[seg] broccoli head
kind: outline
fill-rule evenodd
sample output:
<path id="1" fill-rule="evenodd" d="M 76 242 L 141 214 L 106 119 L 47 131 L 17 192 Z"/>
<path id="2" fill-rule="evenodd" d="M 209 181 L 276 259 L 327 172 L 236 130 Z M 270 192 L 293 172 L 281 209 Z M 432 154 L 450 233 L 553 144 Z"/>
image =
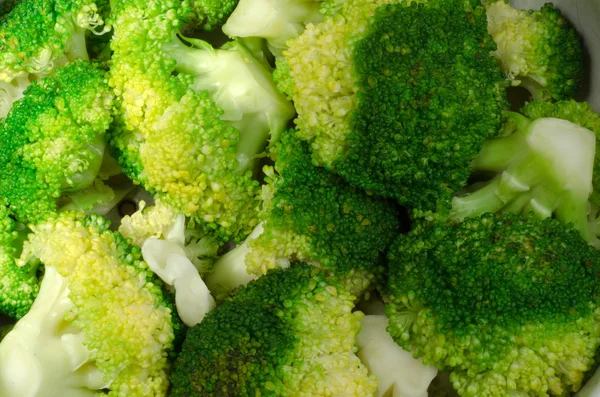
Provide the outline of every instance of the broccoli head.
<path id="1" fill-rule="evenodd" d="M 57 70 L 55 74 L 33 84 L 26 90 L 24 98 L 17 102 L 6 119 L 0 122 L 0 164 L 3 170 L 0 176 L 0 194 L 7 200 L 11 210 L 21 222 L 36 222 L 52 211 L 56 211 L 58 201 L 65 195 L 79 192 L 92 186 L 103 162 L 106 143 L 105 132 L 112 121 L 111 110 L 113 96 L 106 82 L 104 74 L 95 65 L 80 59 Z"/>
<path id="2" fill-rule="evenodd" d="M 484 7 L 460 0 L 433 0 L 425 3 L 384 0 L 355 0 L 344 3 L 341 10 L 320 24 L 308 26 L 302 35 L 289 42 L 275 73 L 279 84 L 294 100 L 298 113 L 297 123 L 300 137 L 311 143 L 314 162 L 338 173 L 352 184 L 412 207 L 434 209 L 438 201 L 449 200 L 453 191 L 464 184 L 469 176 L 471 159 L 478 153 L 485 139 L 497 135 L 501 126 L 502 112 L 505 102 L 502 74 L 490 52 L 497 48 L 487 32 L 487 22 Z"/>
<path id="3" fill-rule="evenodd" d="M 240 289 L 208 315 L 203 322 L 189 330 L 181 352 L 175 362 L 172 378 L 172 396 L 295 396 L 299 395 L 322 396 L 373 396 L 378 384 L 355 355 L 355 340 L 360 328 L 361 312 L 352 312 L 355 298 L 333 278 L 325 276 L 318 268 L 297 262 L 288 269 L 278 269 Z"/>
<path id="4" fill-rule="evenodd" d="M 195 14 L 196 24 L 200 27 L 207 31 L 212 31 L 221 26 L 222 26 L 237 6 L 239 0 L 192 0 L 191 3 L 192 9 Z"/>
<path id="5" fill-rule="evenodd" d="M 261 222 L 257 230 L 248 238 L 246 242 L 217 261 L 211 274 L 207 276 L 207 282 L 214 291 L 220 288 L 227 290 L 248 281 L 248 274 L 261 275 L 274 268 L 289 266 L 290 261 L 314 262 L 342 278 L 347 275 L 349 282 L 358 282 L 357 288 L 350 288 L 352 293 L 358 294 L 376 277 L 383 273 L 385 252 L 400 228 L 399 213 L 396 204 L 369 195 L 360 189 L 350 185 L 337 175 L 311 164 L 308 144 L 297 138 L 292 131 L 286 131 L 272 151 L 275 162 L 274 167 L 265 167 L 266 183 L 262 190 L 262 207 L 259 217 Z"/>
<path id="6" fill-rule="evenodd" d="M 187 2 L 127 0 L 116 3 L 113 9 L 115 37 L 111 44 L 113 52 L 110 83 L 117 94 L 118 117 L 111 135 L 111 145 L 116 151 L 124 172 L 158 199 L 188 217 L 207 233 L 222 239 L 243 239 L 256 224 L 255 198 L 259 187 L 250 170 L 252 164 L 251 157 L 264 150 L 269 135 L 277 137 L 277 129 L 284 127 L 293 110 L 284 97 L 278 95 L 263 65 L 240 43 L 233 43 L 220 50 L 215 50 L 202 41 L 180 37 L 179 29 L 191 11 Z M 244 79 L 230 78 L 238 75 Z"/>
<path id="7" fill-rule="evenodd" d="M 29 311 L 39 290 L 38 269 L 39 262 L 27 263 L 22 266 L 17 266 L 17 258 L 19 257 L 23 242 L 27 235 L 27 229 L 22 225 L 15 222 L 9 215 L 7 207 L 0 205 L 0 312 L 14 318 L 21 318 Z"/>
<path id="8" fill-rule="evenodd" d="M 591 368 L 596 350 L 600 344 L 600 320 L 598 276 L 600 268 L 600 253 L 586 243 L 578 233 L 554 219 L 536 220 L 509 214 L 487 214 L 458 223 L 447 221 L 419 222 L 408 235 L 399 237 L 389 252 L 389 302 L 386 306 L 386 313 L 390 320 L 389 331 L 396 342 L 429 365 L 451 370 L 450 379 L 461 396 L 499 396 L 516 395 L 529 396 L 564 395 L 579 389 L 585 372 Z"/>
<path id="9" fill-rule="evenodd" d="M 453 199 L 451 216 L 457 219 L 500 211 L 526 215 L 533 214 L 538 218 L 555 217 L 565 224 L 571 223 L 590 242 L 597 243 L 596 232 L 589 227 L 588 218 L 590 199 L 597 207 L 600 184 L 600 157 L 596 156 L 598 138 L 600 134 L 600 116 L 591 109 L 588 104 L 570 100 L 551 103 L 537 101 L 527 104 L 522 110 L 523 114 L 508 112 L 508 119 L 503 136 L 486 142 L 472 165 L 474 171 L 491 173 L 492 177 L 488 182 L 475 184 Z"/>
<path id="10" fill-rule="evenodd" d="M 21 261 L 28 262 L 33 256 L 45 263 L 45 273 L 38 296 L 29 312 L 16 325 L 0 344 L 0 394 L 6 397 L 32 395 L 43 389 L 48 396 L 165 396 L 169 383 L 167 375 L 168 359 L 179 323 L 174 314 L 171 302 L 162 292 L 162 285 L 152 277 L 152 273 L 141 259 L 140 251 L 130 246 L 122 236 L 109 230 L 108 222 L 97 216 L 86 217 L 84 213 L 64 212 L 35 225 L 24 246 Z"/>
<path id="11" fill-rule="evenodd" d="M 57 67 L 78 58 L 88 59 L 86 44 L 86 33 L 90 31 L 100 35 L 108 31 L 102 18 L 98 13 L 98 8 L 93 0 L 15 0 L 3 1 L 0 8 L 5 7 L 9 13 L 0 17 L 0 79 L 0 118 L 5 117 L 13 103 L 21 97 L 23 92 L 31 82 L 49 74 Z"/>
<path id="12" fill-rule="evenodd" d="M 550 3 L 545 4 L 540 10 L 516 10 L 504 0 L 497 0 L 487 5 L 488 29 L 498 47 L 494 53 L 503 71 L 514 85 L 521 85 L 529 91 L 535 99 L 572 99 L 582 85 L 584 74 L 582 41 L 578 33 L 570 22 Z"/>

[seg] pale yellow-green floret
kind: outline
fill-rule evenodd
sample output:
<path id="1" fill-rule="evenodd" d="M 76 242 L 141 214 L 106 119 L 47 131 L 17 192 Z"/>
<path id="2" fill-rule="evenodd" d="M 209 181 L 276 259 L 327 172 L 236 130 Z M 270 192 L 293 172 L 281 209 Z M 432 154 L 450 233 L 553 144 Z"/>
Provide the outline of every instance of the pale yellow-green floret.
<path id="1" fill-rule="evenodd" d="M 145 240 L 149 238 L 166 239 L 176 220 L 177 215 L 173 208 L 159 201 L 153 205 L 146 207 L 145 201 L 139 202 L 139 210 L 132 215 L 128 215 L 122 218 L 119 228 L 119 232 L 126 238 L 130 238 L 134 246 L 141 247 Z"/>

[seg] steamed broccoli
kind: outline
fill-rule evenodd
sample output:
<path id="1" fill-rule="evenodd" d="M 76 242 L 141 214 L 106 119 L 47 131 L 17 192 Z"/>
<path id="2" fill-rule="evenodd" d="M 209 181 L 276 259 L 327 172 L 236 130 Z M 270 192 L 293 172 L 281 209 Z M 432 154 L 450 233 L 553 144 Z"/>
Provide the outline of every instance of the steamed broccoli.
<path id="1" fill-rule="evenodd" d="M 86 32 L 92 31 L 96 34 L 103 34 L 108 30 L 103 21 L 93 0 L 22 0 L 17 2 L 8 0 L 9 4 L 15 3 L 8 14 L 0 19 L 0 80 L 0 118 L 5 117 L 13 103 L 21 97 L 23 92 L 31 82 L 51 73 L 56 67 L 78 58 L 88 59 L 86 44 Z"/>
<path id="2" fill-rule="evenodd" d="M 552 103 L 537 101 L 527 104 L 522 110 L 522 114 L 509 112 L 504 136 L 487 141 L 472 164 L 474 172 L 493 172 L 493 178 L 484 184 L 477 184 L 468 188 L 466 193 L 453 198 L 451 216 L 457 219 L 500 211 L 527 215 L 532 213 L 539 218 L 554 216 L 565 224 L 571 223 L 590 242 L 598 243 L 595 230 L 591 229 L 588 220 L 590 201 L 597 206 L 600 202 L 598 198 L 600 186 L 600 156 L 596 156 L 597 141 L 600 136 L 600 116 L 591 109 L 588 104 L 571 100 Z"/>
<path id="3" fill-rule="evenodd" d="M 27 263 L 32 256 L 45 263 L 45 273 L 38 296 L 28 314 L 22 318 L 0 344 L 0 394 L 5 397 L 37 396 L 42 394 L 46 396 L 165 396 L 169 383 L 167 375 L 169 354 L 173 348 L 173 340 L 180 324 L 174 315 L 171 304 L 141 258 L 139 250 L 132 247 L 119 234 L 109 230 L 107 222 L 98 216 L 87 217 L 82 213 L 64 212 L 32 227 L 32 232 L 25 244 L 21 260 Z"/>
<path id="4" fill-rule="evenodd" d="M 339 12 L 317 25 L 312 25 L 298 38 L 289 42 L 275 73 L 280 86 L 292 96 L 299 115 L 296 121 L 301 139 L 311 142 L 314 162 L 338 173 L 352 184 L 386 197 L 395 198 L 402 204 L 420 208 L 435 208 L 436 204 L 450 199 L 452 192 L 465 184 L 469 174 L 469 165 L 480 149 L 485 139 L 495 136 L 500 130 L 504 102 L 503 76 L 491 53 L 496 46 L 488 34 L 485 10 L 477 1 L 447 0 L 432 0 L 422 4 L 388 0 L 353 0 L 344 4 Z"/>
<path id="5" fill-rule="evenodd" d="M 278 96 L 262 67 L 240 43 L 233 43 L 220 50 L 214 50 L 201 41 L 177 37 L 180 26 L 190 11 L 187 2 L 126 0 L 115 4 L 113 11 L 115 36 L 111 44 L 113 52 L 110 83 L 117 93 L 119 117 L 110 139 L 126 174 L 179 213 L 189 216 L 205 230 L 223 239 L 245 237 L 256 224 L 255 201 L 258 185 L 248 168 L 253 162 L 239 163 L 248 160 L 265 146 L 269 132 L 274 138 L 292 115 L 292 109 L 282 96 Z M 245 76 L 245 80 L 230 79 L 236 75 Z M 207 65 L 194 64 L 195 60 L 202 60 Z M 236 130 L 236 125 L 245 130 Z M 222 69 L 224 61 L 228 67 Z"/>
<path id="6" fill-rule="evenodd" d="M 383 273 L 383 261 L 386 250 L 400 226 L 398 209 L 393 203 L 371 196 L 359 189 L 349 185 L 340 177 L 310 163 L 310 153 L 308 144 L 298 139 L 291 131 L 286 131 L 272 150 L 275 161 L 275 167 L 265 167 L 266 182 L 262 190 L 262 206 L 259 226 L 244 244 L 228 253 L 217 261 L 211 274 L 207 276 L 207 283 L 213 292 L 227 292 L 238 285 L 247 283 L 255 275 L 261 275 L 274 268 L 288 266 L 291 261 L 313 262 L 343 278 L 347 275 L 349 283 L 359 283 L 354 287 L 349 287 L 352 293 L 358 294 L 376 277 Z"/>
<path id="7" fill-rule="evenodd" d="M 504 0 L 497 0 L 487 5 L 488 30 L 499 47 L 494 52 L 503 71 L 514 85 L 521 85 L 531 92 L 535 99 L 566 99 L 574 97 L 583 82 L 584 75 L 582 42 L 577 31 L 561 14 L 561 12 L 550 3 L 545 4 L 540 10 L 516 10 Z"/>
<path id="8" fill-rule="evenodd" d="M 329 3 L 335 3 L 336 0 L 241 0 L 223 27 L 223 32 L 231 37 L 260 37 L 266 39 L 272 51 L 277 55 L 281 55 L 281 51 L 286 48 L 286 41 L 298 37 L 304 30 L 307 24 L 317 24 L 323 21 L 323 14 Z"/>
<path id="9" fill-rule="evenodd" d="M 21 318 L 29 311 L 39 290 L 38 269 L 39 263 L 27 263 L 22 266 L 18 266 L 17 262 L 23 242 L 27 235 L 27 230 L 23 225 L 17 224 L 10 218 L 6 207 L 0 204 L 0 312 L 14 318 Z"/>
<path id="10" fill-rule="evenodd" d="M 397 343 L 430 365 L 451 371 L 450 379 L 460 395 L 482 397 L 515 395 L 526 396 L 566 395 L 579 389 L 585 372 L 591 368 L 596 350 L 600 344 L 600 326 L 599 289 L 600 253 L 591 247 L 573 230 L 553 219 L 533 220 L 510 214 L 487 214 L 459 222 L 448 221 L 420 222 L 408 235 L 399 237 L 389 253 L 389 302 L 385 308 L 390 321 L 389 331 Z"/>
<path id="11" fill-rule="evenodd" d="M 53 75 L 31 85 L 25 92 L 25 97 L 16 103 L 6 119 L 0 122 L 0 195 L 6 199 L 12 213 L 22 222 L 35 222 L 57 209 L 62 196 L 78 192 L 88 188 L 94 183 L 103 160 L 106 143 L 105 133 L 111 122 L 112 94 L 106 82 L 104 74 L 94 65 L 79 59 L 59 69 Z M 93 199 L 89 204 L 93 205 L 97 195 L 92 195 Z M 107 189 L 106 197 L 112 193 Z"/>
<path id="12" fill-rule="evenodd" d="M 181 352 L 175 362 L 172 378 L 172 397 L 187 396 L 328 396 L 365 397 L 372 396 L 378 384 L 355 355 L 355 340 L 360 328 L 361 312 L 352 312 L 355 299 L 336 279 L 327 277 L 315 267 L 299 263 L 287 269 L 278 269 L 240 289 L 212 312 L 197 326 L 189 330 Z"/>

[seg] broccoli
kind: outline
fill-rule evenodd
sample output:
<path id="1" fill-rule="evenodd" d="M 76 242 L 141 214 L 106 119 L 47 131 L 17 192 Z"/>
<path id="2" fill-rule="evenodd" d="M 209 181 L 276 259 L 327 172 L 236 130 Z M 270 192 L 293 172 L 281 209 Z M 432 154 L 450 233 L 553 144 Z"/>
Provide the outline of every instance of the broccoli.
<path id="1" fill-rule="evenodd" d="M 326 19 L 323 23 L 309 27 L 300 37 L 289 42 L 275 73 L 279 84 L 294 100 L 298 113 L 297 123 L 300 137 L 311 143 L 314 162 L 340 174 L 352 184 L 385 197 L 394 198 L 404 205 L 433 210 L 439 202 L 449 201 L 453 192 L 464 185 L 469 176 L 471 161 L 479 151 L 485 139 L 496 136 L 500 130 L 505 99 L 502 73 L 490 53 L 496 47 L 487 30 L 485 9 L 478 5 L 472 7 L 463 0 L 432 0 L 424 4 L 385 0 L 353 0 L 344 4 L 340 12 Z"/>
<path id="2" fill-rule="evenodd" d="M 172 377 L 172 396 L 291 396 L 295 395 L 372 397 L 378 384 L 355 355 L 355 338 L 360 329 L 361 312 L 352 312 L 355 299 L 335 278 L 326 276 L 318 268 L 297 262 L 287 269 L 278 269 L 238 290 L 205 318 L 203 322 L 189 330 L 181 352 L 175 362 Z"/>
<path id="3" fill-rule="evenodd" d="M 291 261 L 317 262 L 319 266 L 335 273 L 341 278 L 346 275 L 348 283 L 357 283 L 356 287 L 348 287 L 352 293 L 359 294 L 372 281 L 383 274 L 385 252 L 400 227 L 399 212 L 395 204 L 369 195 L 360 189 L 350 186 L 341 178 L 323 168 L 311 165 L 309 145 L 298 139 L 292 131 L 286 131 L 272 150 L 276 165 L 265 167 L 266 181 L 262 191 L 261 223 L 245 243 L 228 253 L 217 261 L 211 274 L 207 275 L 206 281 L 210 290 L 219 296 L 237 286 L 248 282 L 255 275 L 261 275 L 274 268 L 288 266 Z"/>
<path id="4" fill-rule="evenodd" d="M 474 172 L 492 172 L 493 177 L 484 184 L 478 183 L 467 188 L 466 193 L 456 196 L 452 201 L 451 217 L 457 219 L 500 211 L 527 215 L 532 213 L 539 218 L 554 216 L 565 224 L 570 223 L 590 242 L 597 244 L 597 239 L 588 219 L 590 196 L 595 204 L 600 204 L 597 189 L 600 189 L 600 157 L 596 157 L 596 143 L 600 135 L 600 116 L 591 109 L 588 104 L 569 100 L 552 103 L 536 101 L 527 104 L 522 110 L 523 114 L 507 112 L 508 118 L 503 136 L 486 142 L 472 165 Z"/>
<path id="5" fill-rule="evenodd" d="M 458 223 L 448 220 L 417 223 L 408 235 L 398 237 L 389 254 L 389 293 L 386 313 L 390 321 L 389 332 L 398 344 L 418 357 L 422 357 L 425 364 L 451 370 L 450 380 L 460 395 L 485 397 L 514 395 L 527 396 L 565 395 L 579 389 L 585 372 L 591 368 L 596 350 L 600 344 L 598 275 L 600 270 L 600 253 L 586 243 L 578 233 L 554 219 L 536 220 L 509 214 L 486 214 Z"/>
<path id="6" fill-rule="evenodd" d="M 322 8 L 326 9 L 329 3 L 336 3 L 333 0 L 241 0 L 223 27 L 223 32 L 231 37 L 260 37 L 266 39 L 272 52 L 277 55 L 281 55 L 282 50 L 286 49 L 286 41 L 298 37 L 304 30 L 306 25 L 319 23 L 323 21 Z"/>
<path id="7" fill-rule="evenodd" d="M 169 383 L 167 375 L 169 355 L 173 348 L 174 337 L 180 324 L 174 315 L 171 303 L 141 258 L 139 250 L 129 245 L 122 236 L 108 229 L 108 222 L 97 216 L 86 217 L 84 213 L 63 212 L 35 225 L 24 246 L 20 261 L 27 262 L 34 256 L 45 264 L 45 273 L 38 296 L 29 312 L 16 325 L 0 344 L 0 394 L 4 397 L 33 395 L 44 389 L 44 395 L 61 396 L 165 396 Z"/>
<path id="8" fill-rule="evenodd" d="M 113 11 L 115 36 L 111 44 L 113 52 L 110 83 L 117 93 L 118 115 L 115 127 L 111 134 L 111 143 L 126 174 L 163 202 L 188 217 L 205 231 L 223 239 L 243 239 L 256 224 L 255 197 L 259 188 L 249 169 L 253 164 L 249 159 L 266 145 L 266 131 L 276 138 L 278 132 L 270 128 L 283 128 L 293 111 L 283 96 L 272 97 L 277 94 L 261 65 L 241 43 L 233 43 L 220 50 L 214 50 L 201 41 L 178 37 L 180 25 L 190 11 L 187 2 L 156 1 L 150 6 L 144 0 L 128 0 L 115 3 Z M 230 79 L 236 75 L 245 76 L 246 80 Z M 206 62 L 206 66 L 194 64 L 195 60 Z M 235 125 L 242 127 L 244 131 L 236 130 Z"/>
<path id="9" fill-rule="evenodd" d="M 222 26 L 237 6 L 239 0 L 192 0 L 191 3 L 192 9 L 195 14 L 196 24 L 203 29 L 207 31 L 212 31 L 221 26 Z"/>
<path id="10" fill-rule="evenodd" d="M 578 33 L 571 23 L 562 16 L 560 11 L 550 3 L 545 4 L 540 10 L 516 10 L 504 0 L 497 0 L 487 5 L 488 29 L 498 47 L 494 52 L 503 71 L 514 85 L 521 85 L 531 93 L 534 99 L 554 99 L 558 100 L 573 98 L 582 84 L 584 75 L 582 42 Z"/>
<path id="11" fill-rule="evenodd" d="M 56 211 L 62 197 L 84 190 L 93 185 L 103 161 L 106 142 L 105 132 L 111 123 L 112 94 L 106 82 L 104 74 L 94 65 L 86 61 L 78 60 L 58 69 L 53 75 L 31 85 L 25 92 L 25 97 L 16 103 L 6 119 L 0 122 L 0 165 L 4 171 L 0 174 L 0 193 L 8 202 L 11 211 L 19 221 L 26 223 L 39 221 L 49 213 Z M 97 195 L 92 195 L 90 206 L 94 204 Z M 106 195 L 110 195 L 111 191 L 105 191 Z"/>
<path id="12" fill-rule="evenodd" d="M 30 309 L 39 290 L 38 270 L 39 264 L 38 262 L 24 264 L 24 266 L 18 266 L 17 262 L 23 242 L 26 239 L 28 231 L 22 224 L 17 224 L 10 217 L 6 206 L 0 205 L 0 312 L 14 318 L 18 319 L 24 316 Z"/>
<path id="13" fill-rule="evenodd" d="M 0 19 L 0 81 L 0 118 L 4 118 L 14 102 L 21 98 L 24 91 L 31 82 L 49 74 L 57 67 L 78 58 L 88 59 L 86 44 L 86 32 L 91 31 L 99 35 L 106 33 L 108 29 L 104 23 L 93 0 L 21 0 L 17 1 L 7 1 L 8 5 L 14 4 L 9 13 Z"/>

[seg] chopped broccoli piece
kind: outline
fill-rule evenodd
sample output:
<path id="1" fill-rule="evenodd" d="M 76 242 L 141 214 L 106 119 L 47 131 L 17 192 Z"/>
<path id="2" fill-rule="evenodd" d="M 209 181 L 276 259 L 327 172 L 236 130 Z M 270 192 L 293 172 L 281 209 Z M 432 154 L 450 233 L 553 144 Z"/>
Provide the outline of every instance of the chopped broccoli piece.
<path id="1" fill-rule="evenodd" d="M 554 219 L 536 220 L 509 214 L 487 214 L 458 223 L 447 221 L 419 222 L 408 235 L 399 237 L 390 251 L 389 298 L 385 311 L 390 320 L 390 333 L 398 344 L 428 364 L 451 371 L 450 379 L 461 396 L 494 396 L 521 395 L 526 396 L 565 395 L 580 388 L 584 372 L 591 368 L 596 350 L 600 344 L 598 275 L 600 270 L 600 253 L 586 243 L 578 233 Z"/>
<path id="2" fill-rule="evenodd" d="M 6 206 L 0 206 L 0 312 L 14 318 L 18 319 L 24 316 L 30 309 L 39 290 L 38 269 L 39 262 L 27 263 L 22 266 L 17 266 L 17 258 L 19 257 L 22 244 L 27 235 L 27 231 L 25 227 L 17 224 L 9 216 Z"/>
<path id="3" fill-rule="evenodd" d="M 375 380 L 355 355 L 355 338 L 360 329 L 361 312 L 353 312 L 355 297 L 349 294 L 338 281 L 325 275 L 315 267 L 300 263 L 292 265 L 289 269 L 278 269 L 240 289 L 206 317 L 203 322 L 190 330 L 174 366 L 172 397 L 201 395 L 206 396 L 290 396 L 301 394 L 316 396 L 350 396 L 362 397 L 372 395 L 377 387 Z"/>
<path id="4" fill-rule="evenodd" d="M 532 214 L 539 218 L 554 216 L 565 224 L 572 223 L 585 239 L 594 244 L 599 243 L 588 221 L 589 201 L 598 202 L 598 189 L 600 185 L 600 158 L 596 157 L 597 141 L 600 136 L 600 116 L 586 104 L 570 100 L 551 103 L 537 101 L 527 104 L 522 110 L 524 115 L 509 112 L 504 136 L 487 141 L 472 165 L 474 171 L 493 173 L 493 178 L 484 184 L 479 183 L 468 188 L 467 193 L 455 197 L 452 202 L 451 216 L 457 219 L 500 211 L 527 215 Z"/>
<path id="5" fill-rule="evenodd" d="M 352 293 L 359 294 L 373 279 L 382 275 L 385 251 L 400 228 L 397 207 L 392 203 L 369 195 L 360 189 L 350 186 L 341 178 L 325 169 L 311 165 L 308 144 L 298 139 L 292 131 L 286 131 L 272 150 L 276 166 L 264 168 L 267 177 L 262 192 L 261 231 L 248 238 L 247 242 L 216 262 L 213 274 L 207 276 L 207 283 L 213 292 L 228 292 L 230 287 L 246 283 L 249 277 L 242 272 L 245 267 L 247 273 L 261 275 L 274 268 L 288 266 L 292 260 L 314 262 L 342 278 L 347 275 L 349 283 L 357 283 L 356 288 L 349 287 Z"/>
<path id="6" fill-rule="evenodd" d="M 562 16 L 561 12 L 550 3 L 545 4 L 540 10 L 516 10 L 504 0 L 497 0 L 487 5 L 488 29 L 498 47 L 494 53 L 507 77 L 515 85 L 521 85 L 531 92 L 534 99 L 566 99 L 573 98 L 583 83 L 584 72 L 582 43 L 579 35 L 571 23 Z"/>
<path id="7" fill-rule="evenodd" d="M 139 251 L 128 244 L 122 236 L 108 229 L 108 222 L 97 216 L 87 217 L 82 213 L 64 212 L 32 227 L 32 233 L 25 243 L 21 260 L 27 263 L 31 257 L 39 258 L 45 265 L 45 275 L 37 298 L 28 314 L 22 318 L 0 344 L 0 394 L 6 397 L 31 395 L 38 390 L 52 390 L 52 395 L 69 396 L 96 396 L 100 393 L 109 396 L 165 396 L 168 386 L 168 356 L 173 348 L 173 341 L 179 325 L 167 296 L 163 295 L 161 283 L 153 278 Z"/>
<path id="8" fill-rule="evenodd" d="M 40 220 L 49 213 L 56 211 L 57 203 L 61 196 L 81 191 L 91 186 L 95 180 L 103 160 L 106 143 L 105 133 L 111 122 L 112 94 L 106 82 L 104 74 L 94 65 L 82 60 L 73 62 L 57 70 L 55 74 L 31 85 L 26 91 L 24 98 L 17 102 L 5 120 L 0 123 L 0 165 L 4 171 L 0 174 L 0 194 L 5 197 L 12 213 L 22 222 L 34 222 Z"/>
<path id="9" fill-rule="evenodd" d="M 433 0 L 423 4 L 382 0 L 353 0 L 344 4 L 340 12 L 326 19 L 323 23 L 309 26 L 301 36 L 289 42 L 279 66 L 290 74 L 276 73 L 278 83 L 285 92 L 291 93 L 299 115 L 296 121 L 301 139 L 311 142 L 314 162 L 338 173 L 352 184 L 380 195 L 397 199 L 402 205 L 433 210 L 439 202 L 449 201 L 453 192 L 464 185 L 469 176 L 471 162 L 486 139 L 495 136 L 500 131 L 505 97 L 502 73 L 491 53 L 496 47 L 487 30 L 487 21 L 484 7 L 460 0 Z"/>

